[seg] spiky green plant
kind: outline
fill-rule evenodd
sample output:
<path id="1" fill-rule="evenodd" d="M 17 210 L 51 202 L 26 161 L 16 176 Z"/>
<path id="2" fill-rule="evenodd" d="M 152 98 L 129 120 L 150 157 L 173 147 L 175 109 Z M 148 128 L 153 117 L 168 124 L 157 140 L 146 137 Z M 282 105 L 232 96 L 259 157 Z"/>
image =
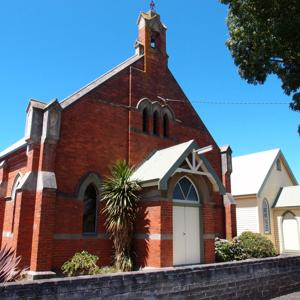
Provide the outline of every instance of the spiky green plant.
<path id="1" fill-rule="evenodd" d="M 14 250 L 5 246 L 4 248 L 0 250 L 0 283 L 14 281 L 21 277 L 25 270 L 19 269 L 18 266 L 21 259 L 20 257 L 16 257 Z"/>
<path id="2" fill-rule="evenodd" d="M 133 264 L 131 254 L 133 230 L 137 213 L 138 191 L 142 188 L 137 180 L 131 180 L 130 178 L 133 173 L 133 168 L 128 166 L 127 161 L 119 160 L 113 165 L 111 172 L 111 176 L 105 179 L 102 185 L 102 200 L 105 201 L 105 206 L 103 212 L 106 216 L 106 220 L 105 224 L 109 235 L 113 242 L 115 252 L 114 259 L 116 268 L 121 271 L 128 271 L 132 270 Z"/>

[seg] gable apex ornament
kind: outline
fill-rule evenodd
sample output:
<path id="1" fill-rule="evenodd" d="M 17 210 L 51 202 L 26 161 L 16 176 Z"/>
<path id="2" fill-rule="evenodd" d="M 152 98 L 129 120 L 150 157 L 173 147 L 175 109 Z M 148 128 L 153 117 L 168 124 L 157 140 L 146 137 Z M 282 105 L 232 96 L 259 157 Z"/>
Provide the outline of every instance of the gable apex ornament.
<path id="1" fill-rule="evenodd" d="M 150 5 L 150 9 L 151 11 L 155 11 L 155 2 L 152 0 L 151 0 Z"/>

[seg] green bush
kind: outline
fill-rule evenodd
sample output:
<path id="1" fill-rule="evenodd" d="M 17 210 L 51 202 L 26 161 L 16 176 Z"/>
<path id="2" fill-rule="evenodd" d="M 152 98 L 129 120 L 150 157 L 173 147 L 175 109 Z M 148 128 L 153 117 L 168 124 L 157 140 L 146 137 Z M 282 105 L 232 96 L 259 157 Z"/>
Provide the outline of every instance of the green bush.
<path id="1" fill-rule="evenodd" d="M 216 238 L 215 243 L 215 251 L 216 261 L 219 262 L 224 262 L 236 260 L 243 260 L 248 258 L 248 257 L 243 248 L 239 239 L 237 238 L 231 239 L 233 240 L 228 240 Z"/>
<path id="2" fill-rule="evenodd" d="M 239 240 L 240 240 L 246 253 L 252 258 L 262 258 L 276 256 L 276 251 L 272 242 L 264 236 L 258 233 L 254 233 L 247 231 L 249 232 L 244 232 L 239 236 Z"/>
<path id="3" fill-rule="evenodd" d="M 81 253 L 77 253 L 69 260 L 63 264 L 62 268 L 61 268 L 63 273 L 68 276 L 93 275 L 99 274 L 101 273 L 100 269 L 96 264 L 99 258 L 96 256 L 92 255 L 86 251 L 82 251 Z"/>
<path id="4" fill-rule="evenodd" d="M 244 232 L 240 236 L 235 238 L 231 240 L 227 240 L 216 238 L 215 243 L 215 254 L 217 262 L 222 262 L 243 260 L 251 258 L 262 258 L 276 256 L 276 252 L 273 243 L 268 239 L 264 236 L 258 233 Z"/>

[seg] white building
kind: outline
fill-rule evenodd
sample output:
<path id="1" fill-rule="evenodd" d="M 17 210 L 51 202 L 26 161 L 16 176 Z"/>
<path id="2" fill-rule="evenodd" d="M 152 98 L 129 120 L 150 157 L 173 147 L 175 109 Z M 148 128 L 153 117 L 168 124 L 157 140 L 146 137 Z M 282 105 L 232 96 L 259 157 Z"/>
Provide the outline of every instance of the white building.
<path id="1" fill-rule="evenodd" d="M 245 231 L 250 231 L 264 234 L 274 242 L 278 251 L 283 252 L 300 251 L 300 238 L 299 234 L 300 214 L 300 188 L 285 158 L 280 149 L 266 151 L 237 157 L 233 157 L 232 192 L 237 204 L 237 233 L 238 235 Z"/>

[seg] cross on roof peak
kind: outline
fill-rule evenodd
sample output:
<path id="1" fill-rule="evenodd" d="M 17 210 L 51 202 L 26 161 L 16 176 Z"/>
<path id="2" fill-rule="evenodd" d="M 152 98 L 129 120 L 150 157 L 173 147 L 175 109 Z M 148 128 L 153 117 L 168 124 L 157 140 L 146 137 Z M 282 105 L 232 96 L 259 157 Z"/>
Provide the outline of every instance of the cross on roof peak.
<path id="1" fill-rule="evenodd" d="M 155 2 L 152 0 L 151 0 L 150 5 L 150 9 L 151 11 L 155 11 Z"/>

